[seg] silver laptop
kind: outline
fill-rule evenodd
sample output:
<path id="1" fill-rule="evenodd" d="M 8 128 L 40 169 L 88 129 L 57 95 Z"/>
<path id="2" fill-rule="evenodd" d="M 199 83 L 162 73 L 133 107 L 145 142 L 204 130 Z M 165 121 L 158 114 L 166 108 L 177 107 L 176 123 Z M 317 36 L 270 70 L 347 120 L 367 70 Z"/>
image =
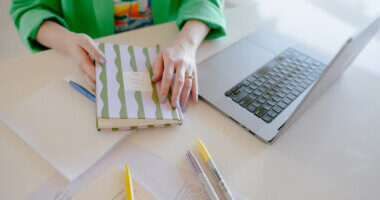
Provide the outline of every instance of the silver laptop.
<path id="1" fill-rule="evenodd" d="M 380 16 L 357 34 L 349 38 L 332 60 L 324 57 L 284 37 L 264 29 L 256 31 L 219 53 L 202 62 L 198 65 L 199 87 L 200 96 L 265 142 L 273 142 L 275 138 L 296 120 L 328 87 L 332 85 L 349 66 L 380 28 Z"/>

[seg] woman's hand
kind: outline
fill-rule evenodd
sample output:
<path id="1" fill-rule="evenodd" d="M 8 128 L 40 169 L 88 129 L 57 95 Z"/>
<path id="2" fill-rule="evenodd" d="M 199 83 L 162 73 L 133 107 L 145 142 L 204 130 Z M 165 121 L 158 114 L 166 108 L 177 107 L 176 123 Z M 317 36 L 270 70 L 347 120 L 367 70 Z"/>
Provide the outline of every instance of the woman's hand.
<path id="1" fill-rule="evenodd" d="M 69 51 L 67 53 L 74 59 L 88 86 L 94 91 L 95 89 L 96 74 L 93 60 L 101 64 L 107 63 L 103 53 L 97 48 L 93 40 L 88 36 L 84 34 L 79 34 L 73 33 L 72 37 L 66 38 L 68 39 L 67 43 Z"/>
<path id="2" fill-rule="evenodd" d="M 198 89 L 197 72 L 195 56 L 198 47 L 209 31 L 209 27 L 205 24 L 199 21 L 191 20 L 186 22 L 186 23 L 171 45 L 162 51 L 156 58 L 153 65 L 153 70 L 154 74 L 151 81 L 157 81 L 162 80 L 160 94 L 159 93 L 161 103 L 165 103 L 167 99 L 169 90 L 174 77 L 174 86 L 172 92 L 171 104 L 175 108 L 181 107 L 182 111 L 185 112 L 189 96 L 191 91 L 193 101 L 198 102 Z"/>
<path id="3" fill-rule="evenodd" d="M 96 77 L 95 68 L 93 60 L 102 64 L 107 62 L 103 54 L 95 45 L 94 41 L 88 36 L 84 34 L 80 34 L 74 33 L 68 30 L 64 27 L 57 23 L 53 21 L 48 20 L 43 23 L 40 27 L 37 33 L 36 39 L 41 45 L 55 49 L 65 53 L 71 56 L 75 61 L 83 75 L 89 87 L 93 90 L 95 90 L 95 83 Z"/>
<path id="4" fill-rule="evenodd" d="M 173 42 L 169 47 L 164 50 L 156 57 L 153 70 L 155 75 L 152 78 L 153 82 L 162 79 L 160 94 L 161 99 L 161 103 L 165 103 L 168 96 L 168 92 L 174 77 L 174 87 L 172 91 L 172 97 L 171 101 L 173 107 L 178 107 L 182 105 L 181 109 L 185 112 L 188 99 L 192 90 L 192 98 L 194 102 L 198 102 L 198 92 L 197 71 L 196 67 L 195 58 L 196 48 L 179 42 Z"/>

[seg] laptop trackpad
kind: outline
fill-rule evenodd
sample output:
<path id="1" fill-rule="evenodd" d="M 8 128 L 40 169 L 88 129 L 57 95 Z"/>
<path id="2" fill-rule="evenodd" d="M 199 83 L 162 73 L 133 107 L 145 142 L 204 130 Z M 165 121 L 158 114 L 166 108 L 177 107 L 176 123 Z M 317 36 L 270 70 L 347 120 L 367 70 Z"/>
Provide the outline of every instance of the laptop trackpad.
<path id="1" fill-rule="evenodd" d="M 212 65 L 207 66 L 215 69 L 214 70 L 224 74 L 231 82 L 236 83 L 242 80 L 250 74 L 254 72 L 261 67 L 275 56 L 275 55 L 259 47 L 245 39 L 243 39 L 212 58 Z"/>

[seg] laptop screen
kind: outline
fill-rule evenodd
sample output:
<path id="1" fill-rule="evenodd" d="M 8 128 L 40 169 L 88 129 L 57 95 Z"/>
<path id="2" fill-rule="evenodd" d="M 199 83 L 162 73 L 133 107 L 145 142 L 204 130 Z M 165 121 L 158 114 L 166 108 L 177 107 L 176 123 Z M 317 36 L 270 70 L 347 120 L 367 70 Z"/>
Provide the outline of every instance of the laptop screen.
<path id="1" fill-rule="evenodd" d="M 364 48 L 380 29 L 380 16 L 379 16 L 367 26 L 351 37 L 350 37 L 339 51 L 332 60 L 328 66 L 324 71 L 316 83 L 312 87 L 309 92 L 298 106 L 292 115 L 282 127 L 282 132 L 286 129 L 296 120 L 300 117 L 305 110 L 332 85 L 351 64 Z"/>

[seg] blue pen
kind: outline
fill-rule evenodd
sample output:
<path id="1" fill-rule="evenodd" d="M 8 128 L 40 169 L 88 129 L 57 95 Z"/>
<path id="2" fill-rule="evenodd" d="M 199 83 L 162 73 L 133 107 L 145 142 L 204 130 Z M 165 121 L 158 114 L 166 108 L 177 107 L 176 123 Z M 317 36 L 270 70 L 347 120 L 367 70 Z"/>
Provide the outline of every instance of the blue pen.
<path id="1" fill-rule="evenodd" d="M 92 101 L 95 102 L 95 96 L 90 92 L 80 85 L 70 80 L 68 81 L 71 86 L 85 96 Z"/>

